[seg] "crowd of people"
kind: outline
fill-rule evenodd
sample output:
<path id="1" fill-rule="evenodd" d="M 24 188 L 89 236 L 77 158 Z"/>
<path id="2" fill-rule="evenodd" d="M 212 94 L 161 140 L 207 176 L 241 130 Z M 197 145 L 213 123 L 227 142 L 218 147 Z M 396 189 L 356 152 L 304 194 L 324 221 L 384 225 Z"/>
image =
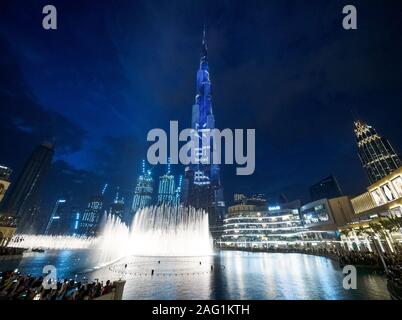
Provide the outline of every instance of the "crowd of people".
<path id="1" fill-rule="evenodd" d="M 101 281 L 84 282 L 72 280 L 57 281 L 56 283 L 46 282 L 43 277 L 36 277 L 29 275 L 23 275 L 17 271 L 8 271 L 0 273 L 0 300 L 91 300 L 113 292 L 115 287 L 109 280 L 105 283 Z"/>
<path id="2" fill-rule="evenodd" d="M 22 255 L 24 250 L 25 249 L 20 248 L 6 247 L 0 247 L 0 256 L 7 256 L 18 255 Z"/>
<path id="3" fill-rule="evenodd" d="M 339 259 L 340 266 L 350 265 L 365 266 L 377 267 L 381 267 L 381 260 L 378 254 L 376 254 L 372 252 L 366 251 L 362 252 L 358 251 L 353 251 L 339 250 L 338 254 L 337 255 Z"/>

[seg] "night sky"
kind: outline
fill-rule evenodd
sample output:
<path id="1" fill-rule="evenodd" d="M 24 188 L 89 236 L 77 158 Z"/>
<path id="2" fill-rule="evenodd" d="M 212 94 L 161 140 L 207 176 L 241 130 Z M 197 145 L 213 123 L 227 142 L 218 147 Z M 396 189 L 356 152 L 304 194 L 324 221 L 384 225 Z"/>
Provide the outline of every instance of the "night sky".
<path id="1" fill-rule="evenodd" d="M 118 184 L 130 205 L 137 176 L 149 145 L 146 141 L 146 133 L 152 128 L 168 128 L 169 120 L 178 120 L 181 130 L 191 126 L 191 107 L 194 102 L 196 72 L 199 64 L 202 30 L 206 23 L 214 111 L 217 128 L 256 128 L 256 173 L 247 177 L 235 176 L 235 166 L 222 167 L 226 201 L 230 203 L 234 192 L 284 193 L 289 199 L 308 200 L 308 186 L 333 173 L 346 194 L 364 192 L 368 182 L 357 155 L 353 129 L 354 112 L 388 138 L 398 153 L 402 151 L 401 121 L 402 117 L 402 1 L 282 1 L 108 1 L 2 0 L 0 6 L 0 164 L 11 166 L 14 181 L 33 148 L 44 140 L 54 141 L 56 150 L 54 162 L 43 187 L 45 205 L 69 194 L 78 205 L 85 205 L 90 195 L 99 191 L 104 183 L 109 183 L 111 196 Z M 42 7 L 51 3 L 58 8 L 58 30 L 47 31 L 42 28 Z M 347 4 L 355 4 L 358 15 L 358 30 L 347 31 L 342 28 L 342 7 Z M 182 168 L 176 166 L 175 173 L 183 173 Z"/>

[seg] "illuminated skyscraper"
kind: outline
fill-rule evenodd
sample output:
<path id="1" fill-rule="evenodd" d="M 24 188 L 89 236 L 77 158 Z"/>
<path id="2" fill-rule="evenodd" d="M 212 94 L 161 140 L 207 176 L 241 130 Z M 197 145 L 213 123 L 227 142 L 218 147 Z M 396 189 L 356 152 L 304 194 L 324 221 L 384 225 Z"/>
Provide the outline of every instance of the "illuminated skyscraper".
<path id="1" fill-rule="evenodd" d="M 391 173 L 402 165 L 401 160 L 395 152 L 388 140 L 380 136 L 373 127 L 372 127 L 360 120 L 356 120 L 354 124 L 355 126 L 354 133 L 355 131 L 358 148 L 358 154 L 368 177 L 370 183 L 374 183 Z"/>
<path id="2" fill-rule="evenodd" d="M 145 164 L 145 160 L 143 160 L 142 165 L 142 174 L 138 178 L 132 205 L 132 214 L 134 215 L 138 209 L 149 206 L 151 205 L 153 193 L 153 180 L 151 170 L 147 170 Z"/>
<path id="3" fill-rule="evenodd" d="M 66 206 L 66 200 L 64 199 L 60 199 L 56 201 L 56 202 L 45 230 L 45 235 L 59 235 L 65 233 L 66 230 L 67 232 L 68 224 L 68 214 Z"/>
<path id="4" fill-rule="evenodd" d="M 48 217 L 43 217 L 40 211 L 38 195 L 40 187 L 46 172 L 51 164 L 54 152 L 54 147 L 49 143 L 43 143 L 35 149 L 26 163 L 14 186 L 11 189 L 9 195 L 6 200 L 5 211 L 9 214 L 18 216 L 18 227 L 17 231 L 20 233 L 25 233 L 30 232 L 35 233 L 42 229 Z"/>
<path id="5" fill-rule="evenodd" d="M 90 200 L 86 209 L 84 210 L 81 221 L 79 221 L 79 234 L 89 236 L 94 236 L 98 233 L 101 220 L 104 213 L 103 206 L 104 208 L 104 195 L 106 191 L 108 185 L 106 183 L 100 195 L 96 195 L 92 196 Z"/>
<path id="6" fill-rule="evenodd" d="M 212 164 L 203 164 L 192 164 L 185 168 L 185 178 L 183 189 L 183 201 L 184 205 L 205 209 L 208 213 L 211 230 L 217 226 L 221 225 L 225 208 L 225 204 L 223 198 L 223 193 L 220 178 L 220 169 L 219 165 Z M 215 121 L 212 109 L 211 82 L 209 75 L 207 44 L 204 29 L 200 62 L 200 66 L 197 72 L 195 103 L 192 108 L 192 128 L 197 131 L 199 138 L 199 147 L 196 151 L 198 159 L 209 158 L 211 163 L 211 151 L 212 143 L 203 143 L 203 139 L 208 131 L 215 128 Z"/>
<path id="7" fill-rule="evenodd" d="M 174 175 L 171 174 L 170 169 L 170 160 L 169 158 L 167 167 L 167 171 L 163 176 L 159 177 L 158 199 L 157 200 L 158 205 L 162 205 L 163 204 L 167 205 L 172 206 L 174 205 L 175 197 L 175 182 Z"/>

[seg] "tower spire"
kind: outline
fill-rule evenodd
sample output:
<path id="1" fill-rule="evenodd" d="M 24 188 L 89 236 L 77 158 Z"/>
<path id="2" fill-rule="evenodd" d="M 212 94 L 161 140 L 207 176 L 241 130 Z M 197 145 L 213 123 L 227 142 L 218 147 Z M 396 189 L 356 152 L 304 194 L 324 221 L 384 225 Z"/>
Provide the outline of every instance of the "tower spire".
<path id="1" fill-rule="evenodd" d="M 201 58 L 201 62 L 206 61 L 207 59 L 207 48 L 206 31 L 206 27 L 204 23 L 203 33 L 202 42 Z"/>

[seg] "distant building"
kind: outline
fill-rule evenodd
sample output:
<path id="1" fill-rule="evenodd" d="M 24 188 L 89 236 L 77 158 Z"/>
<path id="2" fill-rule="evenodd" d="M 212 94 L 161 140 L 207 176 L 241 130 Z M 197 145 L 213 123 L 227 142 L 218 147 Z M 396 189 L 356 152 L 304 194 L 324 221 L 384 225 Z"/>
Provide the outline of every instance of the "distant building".
<path id="1" fill-rule="evenodd" d="M 40 215 L 38 194 L 39 192 L 40 186 L 47 171 L 51 164 L 54 153 L 54 146 L 48 143 L 43 143 L 35 149 L 26 163 L 16 182 L 13 185 L 6 200 L 5 209 L 6 214 L 17 215 L 18 219 L 18 233 L 36 233 L 46 223 L 46 217 Z"/>
<path id="2" fill-rule="evenodd" d="M 267 204 L 267 200 L 264 194 L 254 194 L 250 196 L 246 196 L 245 194 L 234 194 L 234 203 L 237 204 L 242 204 L 260 206 L 264 206 Z"/>
<path id="3" fill-rule="evenodd" d="M 81 210 L 77 207 L 73 207 L 71 210 L 71 229 L 70 234 L 75 235 L 80 235 L 80 224 L 82 216 Z"/>
<path id="4" fill-rule="evenodd" d="M 358 149 L 358 154 L 369 180 L 372 184 L 380 180 L 399 168 L 402 164 L 401 160 L 395 152 L 388 140 L 380 136 L 375 129 L 362 121 L 359 120 L 354 123 L 355 127 L 354 132 L 355 132 Z"/>
<path id="5" fill-rule="evenodd" d="M 328 199 L 333 198 L 340 197 L 343 195 L 340 187 L 336 179 L 332 174 L 331 176 L 327 177 L 310 187 L 310 193 L 311 201 L 314 201 L 327 198 Z"/>
<path id="6" fill-rule="evenodd" d="M 341 227 L 353 221 L 355 216 L 351 201 L 347 196 L 340 197 L 329 199 L 322 199 L 303 205 L 300 209 L 300 214 L 306 228 L 316 230 L 322 230 L 335 231 Z"/>
<path id="7" fill-rule="evenodd" d="M 69 224 L 70 220 L 67 203 L 66 199 L 58 199 L 54 206 L 50 217 L 44 233 L 46 235 L 60 235 L 69 233 Z"/>
<path id="8" fill-rule="evenodd" d="M 145 161 L 143 161 L 142 166 L 142 174 L 138 178 L 132 205 L 132 213 L 133 215 L 141 208 L 149 206 L 152 204 L 153 190 L 153 179 L 152 175 L 151 170 L 147 170 L 145 166 Z"/>
<path id="9" fill-rule="evenodd" d="M 12 171 L 10 168 L 0 165 L 0 203 L 1 203 L 10 184 L 10 178 Z"/>
<path id="10" fill-rule="evenodd" d="M 234 203 L 237 204 L 243 203 L 243 200 L 244 202 L 246 198 L 247 198 L 245 194 L 241 194 L 237 193 L 235 194 L 234 195 Z"/>
<path id="11" fill-rule="evenodd" d="M 326 231 L 310 230 L 304 227 L 299 214 L 300 201 L 294 201 L 289 203 L 272 206 L 260 206 L 249 204 L 238 204 L 228 208 L 228 215 L 223 224 L 223 233 L 219 242 L 220 246 L 228 248 L 257 248 L 284 247 L 317 244 L 321 240 L 326 239 L 330 240 L 335 238 L 334 232 Z"/>
<path id="12" fill-rule="evenodd" d="M 170 169 L 170 163 L 168 163 L 166 173 L 162 176 L 159 177 L 159 184 L 158 191 L 157 204 L 160 205 L 164 204 L 165 205 L 173 206 L 175 202 L 175 196 L 176 192 L 175 185 L 175 179 L 174 175 L 171 174 Z"/>
<path id="13" fill-rule="evenodd" d="M 183 177 L 181 174 L 179 177 L 177 188 L 176 186 L 174 201 L 173 205 L 177 207 L 180 206 L 181 202 L 182 187 Z"/>
<path id="14" fill-rule="evenodd" d="M 123 221 L 125 217 L 125 208 L 124 199 L 122 196 L 120 199 L 119 194 L 119 186 L 117 189 L 116 195 L 110 208 L 109 213 L 114 216 L 118 217 L 121 221 Z"/>
<path id="15" fill-rule="evenodd" d="M 87 236 L 96 236 L 99 231 L 100 224 L 104 215 L 104 194 L 108 185 L 106 184 L 103 189 L 101 194 L 92 196 L 89 202 L 87 207 L 84 211 L 80 220 L 79 221 L 79 234 Z"/>

